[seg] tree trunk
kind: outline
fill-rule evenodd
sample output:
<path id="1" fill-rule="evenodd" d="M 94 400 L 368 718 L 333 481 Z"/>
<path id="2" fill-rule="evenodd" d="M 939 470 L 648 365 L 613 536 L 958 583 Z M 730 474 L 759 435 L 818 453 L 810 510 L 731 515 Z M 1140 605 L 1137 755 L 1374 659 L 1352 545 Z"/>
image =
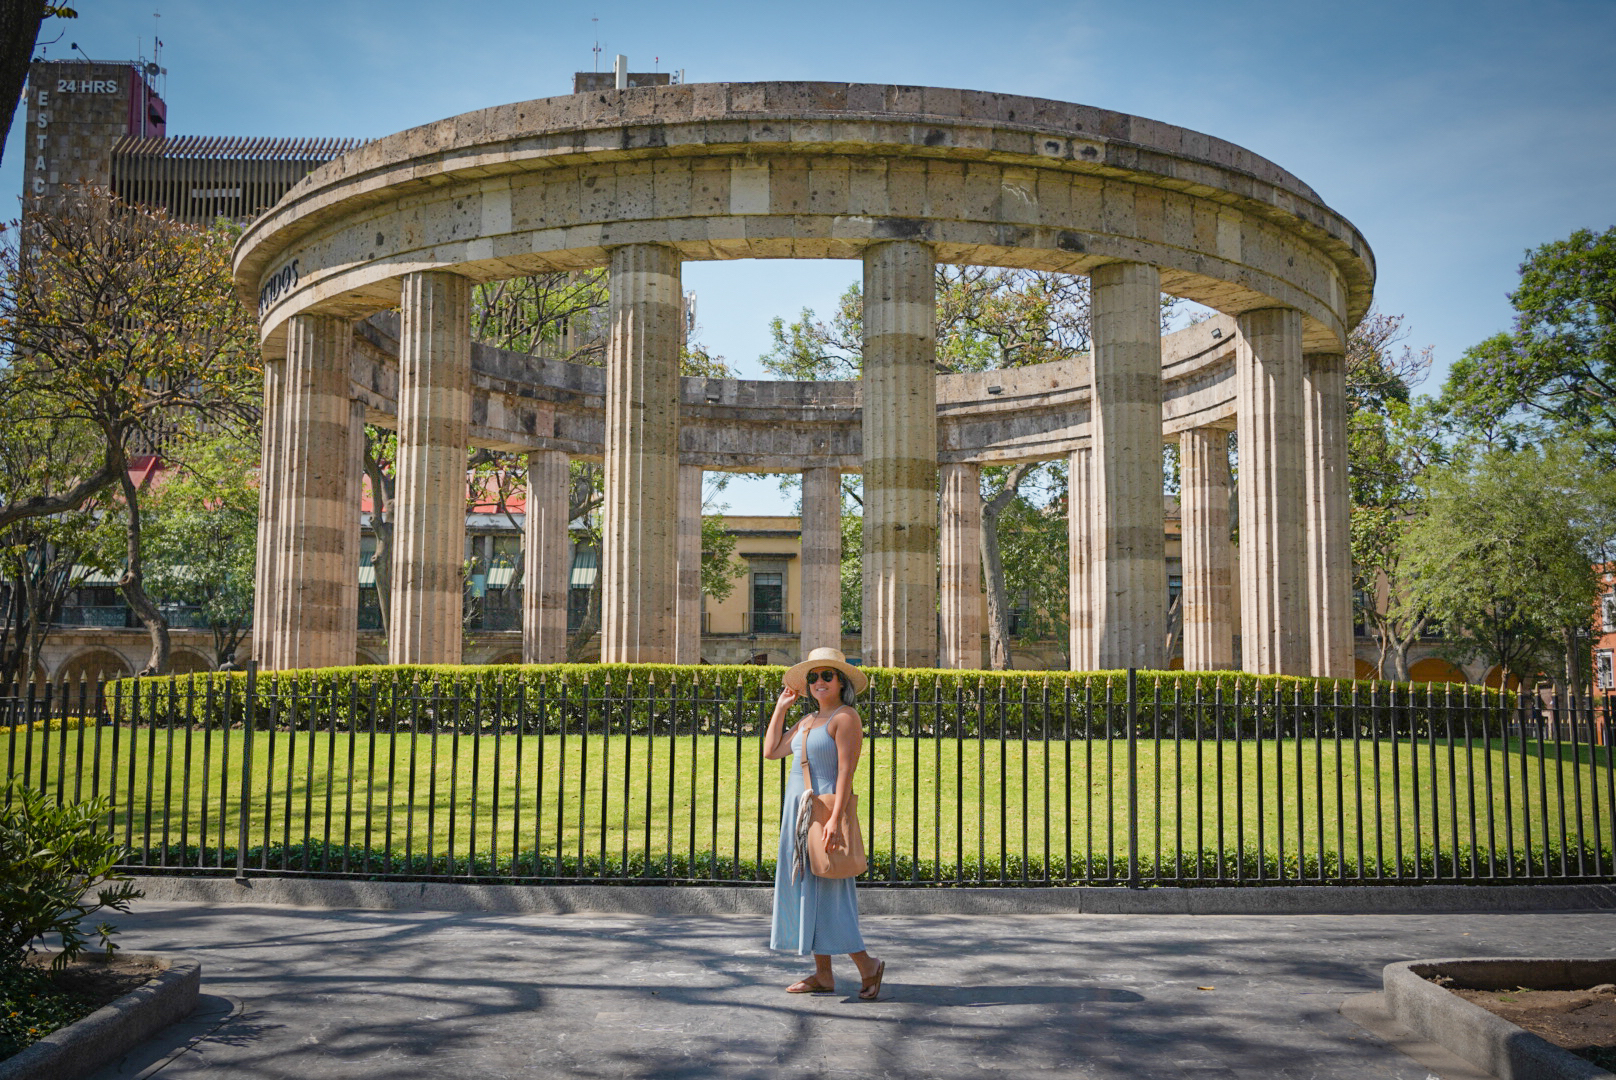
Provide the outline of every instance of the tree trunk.
<path id="1" fill-rule="evenodd" d="M 1407 658 L 1408 640 L 1392 634 L 1387 641 L 1386 662 L 1382 667 L 1381 678 L 1391 681 L 1404 682 L 1408 681 L 1408 662 Z"/>
<path id="2" fill-rule="evenodd" d="M 71 582 L 72 567 L 76 559 L 75 553 L 63 551 L 50 544 L 39 542 L 15 554 L 19 572 L 11 582 L 10 605 L 0 651 L 0 684 L 15 682 L 19 687 L 32 681 L 47 639 L 59 615 Z"/>
<path id="3" fill-rule="evenodd" d="M 1561 635 L 1565 658 L 1565 681 L 1572 695 L 1580 695 L 1581 689 L 1580 668 L 1576 629 L 1571 627 L 1562 628 Z"/>
<path id="4" fill-rule="evenodd" d="M 600 572 L 597 568 L 596 577 L 589 590 L 589 599 L 584 618 L 579 628 L 569 639 L 567 652 L 569 662 L 590 662 L 599 660 L 598 650 L 593 657 L 583 656 L 590 641 L 599 630 L 601 621 L 603 598 Z"/>
<path id="5" fill-rule="evenodd" d="M 1181 591 L 1171 602 L 1167 615 L 1168 631 L 1167 629 L 1165 655 L 1170 662 L 1177 652 L 1182 638 L 1183 628 L 1182 608 L 1183 604 L 1183 594 Z"/>
<path id="6" fill-rule="evenodd" d="M 117 446 L 109 442 L 103 461 L 96 471 L 61 494 L 35 496 L 9 503 L 0 508 L 0 530 L 4 530 L 16 522 L 30 518 L 64 513 L 79 509 L 91 498 L 118 482 L 119 474 L 127 471 L 126 458 Z"/>
<path id="7" fill-rule="evenodd" d="M 1035 467 L 1035 463 L 1022 463 L 1014 466 L 1007 475 L 1003 488 L 983 504 L 980 543 L 984 580 L 987 597 L 987 618 L 989 634 L 989 665 L 991 670 L 1007 670 L 1011 667 L 1010 611 L 997 526 L 1001 514 L 1015 497 L 1023 479 Z"/>
<path id="8" fill-rule="evenodd" d="M 119 583 L 128 604 L 147 629 L 151 640 L 151 651 L 147 664 L 137 674 L 142 676 L 157 675 L 166 672 L 169 662 L 170 646 L 169 629 L 165 616 L 144 589 L 141 522 L 138 490 L 126 466 L 120 476 L 127 512 L 126 543 L 126 569 Z"/>
<path id="9" fill-rule="evenodd" d="M 393 493 L 391 478 L 386 477 L 368 439 L 366 440 L 364 467 L 371 486 L 372 503 L 371 526 L 376 541 L 372 562 L 383 639 L 388 640 L 390 624 L 392 523 L 390 519 Z"/>
<path id="10" fill-rule="evenodd" d="M 17 585 L 13 584 L 6 592 L 6 606 L 3 624 L 0 628 L 0 687 L 17 686 L 17 674 L 20 669 L 20 659 L 22 651 L 22 618 Z"/>
<path id="11" fill-rule="evenodd" d="M 4 117 L 0 124 L 0 149 L 4 144 L 20 99 L 40 27 L 45 16 L 46 0 L 0 0 L 0 102 L 4 102 Z"/>

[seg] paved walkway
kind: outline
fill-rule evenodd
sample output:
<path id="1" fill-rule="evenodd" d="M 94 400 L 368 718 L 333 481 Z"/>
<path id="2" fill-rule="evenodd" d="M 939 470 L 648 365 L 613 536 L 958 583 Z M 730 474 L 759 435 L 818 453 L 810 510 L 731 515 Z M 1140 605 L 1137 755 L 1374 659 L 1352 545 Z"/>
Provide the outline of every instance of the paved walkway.
<path id="1" fill-rule="evenodd" d="M 844 958 L 835 997 L 786 996 L 781 989 L 809 967 L 764 949 L 767 922 L 756 917 L 553 916 L 385 912 L 147 902 L 120 920 L 124 948 L 187 953 L 202 960 L 205 1011 L 95 1078 L 320 1080 L 324 1078 L 691 1077 L 1263 1077 L 1427 1080 L 1433 1073 L 1338 1013 L 1344 998 L 1380 989 L 1380 967 L 1393 960 L 1475 955 L 1610 955 L 1616 952 L 1616 913 L 1475 915 L 879 917 L 864 920 L 872 951 L 890 961 L 883 1000 L 871 1005 L 854 1000 L 855 974 Z"/>

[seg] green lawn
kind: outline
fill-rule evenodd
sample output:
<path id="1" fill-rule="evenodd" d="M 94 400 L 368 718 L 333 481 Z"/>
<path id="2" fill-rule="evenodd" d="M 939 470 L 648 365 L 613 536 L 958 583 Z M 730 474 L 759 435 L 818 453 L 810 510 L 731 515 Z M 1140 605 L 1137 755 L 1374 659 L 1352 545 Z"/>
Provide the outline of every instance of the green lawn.
<path id="1" fill-rule="evenodd" d="M 277 731 L 252 734 L 248 845 L 329 843 L 446 856 L 543 854 L 590 858 L 715 854 L 741 860 L 772 860 L 779 832 L 785 763 L 761 761 L 757 737 L 710 736 L 378 734 Z M 1326 739 L 1204 742 L 1141 739 L 1133 749 L 1138 852 L 1145 874 L 1175 876 L 1175 852 L 1263 850 L 1282 858 L 1408 859 L 1425 850 L 1530 848 L 1612 844 L 1612 752 L 1547 743 L 1342 742 Z M 856 784 L 870 850 L 948 868 L 995 863 L 1001 855 L 1060 865 L 1068 856 L 1125 858 L 1129 850 L 1129 746 L 1125 739 L 1061 742 L 885 737 L 868 742 Z M 68 798 L 108 795 L 114 803 L 111 825 L 153 861 L 177 862 L 183 846 L 232 847 L 238 842 L 245 735 L 239 731 L 123 727 L 0 735 L 9 770 Z"/>

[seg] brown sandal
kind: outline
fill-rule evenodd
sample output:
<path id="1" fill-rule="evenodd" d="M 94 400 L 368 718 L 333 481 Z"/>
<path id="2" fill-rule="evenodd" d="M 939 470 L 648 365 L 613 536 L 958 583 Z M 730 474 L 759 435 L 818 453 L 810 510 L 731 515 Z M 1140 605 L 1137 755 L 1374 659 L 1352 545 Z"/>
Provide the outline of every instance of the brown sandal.
<path id="1" fill-rule="evenodd" d="M 816 974 L 805 977 L 788 987 L 786 992 L 796 994 L 827 994 L 834 993 L 834 984 L 827 986 L 819 982 Z"/>
<path id="2" fill-rule="evenodd" d="M 873 1001 L 878 1000 L 883 979 L 885 966 L 884 960 L 878 960 L 876 970 L 872 976 L 862 979 L 862 985 L 857 997 L 864 1001 Z"/>

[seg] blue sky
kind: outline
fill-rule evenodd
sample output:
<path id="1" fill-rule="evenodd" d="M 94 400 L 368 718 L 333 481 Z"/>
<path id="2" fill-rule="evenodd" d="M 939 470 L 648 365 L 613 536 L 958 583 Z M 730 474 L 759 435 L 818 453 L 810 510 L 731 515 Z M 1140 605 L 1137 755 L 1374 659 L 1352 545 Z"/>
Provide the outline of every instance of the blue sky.
<path id="1" fill-rule="evenodd" d="M 379 136 L 475 108 L 568 92 L 572 71 L 592 69 L 597 38 L 606 68 L 615 52 L 628 54 L 633 70 L 684 68 L 690 81 L 805 79 L 943 85 L 1044 96 L 1134 113 L 1217 135 L 1250 148 L 1296 173 L 1365 234 L 1378 257 L 1378 307 L 1406 315 L 1412 346 L 1434 345 L 1439 374 L 1468 346 L 1509 324 L 1508 299 L 1524 249 L 1586 227 L 1603 230 L 1616 222 L 1616 2 L 1250 2 L 870 3 L 585 3 L 281 0 L 275 3 L 81 0 L 79 20 L 48 24 L 49 56 L 66 58 L 71 41 L 99 60 L 150 54 L 154 12 L 159 10 L 171 134 Z M 687 263 L 685 286 L 697 292 L 702 341 L 749 375 L 768 344 L 767 319 L 809 306 L 825 312 L 859 271 L 856 263 Z M 771 482 L 726 493 L 733 511 L 786 512 Z M 0 192 L 21 191 L 20 115 L 0 166 Z"/>

